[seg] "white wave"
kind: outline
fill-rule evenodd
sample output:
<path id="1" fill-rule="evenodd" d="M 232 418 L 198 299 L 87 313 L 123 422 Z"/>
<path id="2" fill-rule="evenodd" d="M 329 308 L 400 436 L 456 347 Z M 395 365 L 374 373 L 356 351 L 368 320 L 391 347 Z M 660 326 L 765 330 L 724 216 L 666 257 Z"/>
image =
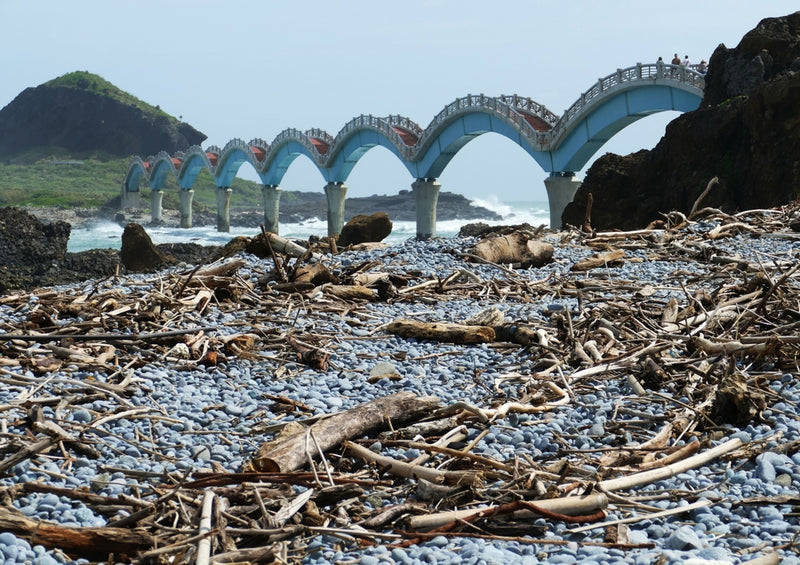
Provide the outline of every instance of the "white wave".
<path id="1" fill-rule="evenodd" d="M 454 237 L 465 224 L 481 222 L 491 225 L 502 225 L 528 223 L 534 226 L 549 224 L 549 213 L 546 202 L 500 202 L 495 196 L 487 199 L 476 199 L 472 203 L 494 211 L 502 216 L 502 220 L 485 219 L 436 221 L 436 237 Z M 253 237 L 261 231 L 257 228 L 249 228 L 232 226 L 230 232 L 219 232 L 214 225 L 188 228 L 144 226 L 146 231 L 155 244 L 167 243 L 190 242 L 206 245 L 224 245 L 237 236 Z M 102 221 L 88 227 L 73 229 L 68 244 L 68 251 L 75 252 L 98 248 L 120 249 L 123 227 L 113 222 Z M 306 222 L 280 224 L 280 236 L 297 239 L 307 239 L 312 236 L 322 237 L 327 235 L 327 220 L 311 220 Z M 412 221 L 394 221 L 392 233 L 384 240 L 390 243 L 398 243 L 416 236 L 416 223 Z"/>

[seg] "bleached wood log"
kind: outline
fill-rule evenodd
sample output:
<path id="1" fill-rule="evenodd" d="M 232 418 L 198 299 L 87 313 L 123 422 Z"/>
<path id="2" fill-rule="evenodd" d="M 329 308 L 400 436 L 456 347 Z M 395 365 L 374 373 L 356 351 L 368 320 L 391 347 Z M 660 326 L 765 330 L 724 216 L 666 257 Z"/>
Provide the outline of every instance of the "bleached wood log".
<path id="1" fill-rule="evenodd" d="M 440 400 L 435 397 L 419 397 L 408 391 L 403 391 L 365 403 L 317 422 L 308 428 L 274 442 L 263 443 L 245 467 L 262 472 L 287 472 L 297 470 L 310 461 L 308 456 L 314 454 L 314 441 L 323 452 L 342 444 L 345 440 L 371 433 L 392 425 L 401 425 L 417 419 L 440 407 Z M 313 432 L 314 440 L 309 437 Z"/>
<path id="2" fill-rule="evenodd" d="M 539 507 L 550 512 L 568 515 L 585 515 L 607 507 L 608 501 L 607 496 L 599 492 L 584 496 L 564 497 L 532 501 Z M 411 517 L 407 521 L 409 529 L 416 530 L 429 530 L 459 520 L 463 520 L 482 512 L 488 513 L 496 509 L 499 505 L 489 505 L 479 508 L 451 511 Z M 523 519 L 537 516 L 532 510 L 522 509 L 514 512 L 511 516 L 516 519 Z"/>
<path id="3" fill-rule="evenodd" d="M 622 250 L 613 250 L 607 252 L 596 254 L 586 259 L 574 263 L 570 270 L 575 271 L 584 271 L 607 266 L 610 263 L 621 260 L 625 257 L 625 252 Z"/>
<path id="4" fill-rule="evenodd" d="M 435 484 L 476 485 L 481 481 L 481 473 L 474 471 L 445 471 L 409 463 L 376 453 L 360 445 L 346 441 L 345 446 L 351 454 L 364 460 L 376 464 L 384 471 L 400 477 L 412 479 L 422 479 Z"/>
<path id="5" fill-rule="evenodd" d="M 610 492 L 632 488 L 668 478 L 688 470 L 705 464 L 737 448 L 742 445 L 742 440 L 735 438 L 704 452 L 667 466 L 613 479 L 608 479 L 597 483 L 601 489 Z"/>
<path id="6" fill-rule="evenodd" d="M 554 250 L 553 244 L 533 239 L 528 235 L 522 232 L 515 232 L 510 234 L 497 237 L 486 238 L 473 247 L 470 253 L 481 259 L 498 264 L 519 264 L 523 268 L 531 266 L 538 267 L 546 264 L 552 261 Z"/>

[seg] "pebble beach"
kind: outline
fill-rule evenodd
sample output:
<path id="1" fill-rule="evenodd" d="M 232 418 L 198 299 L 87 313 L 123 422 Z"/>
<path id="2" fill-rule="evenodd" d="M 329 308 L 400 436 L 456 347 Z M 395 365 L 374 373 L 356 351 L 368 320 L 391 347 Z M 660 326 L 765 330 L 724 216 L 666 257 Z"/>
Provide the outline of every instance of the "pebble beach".
<path id="1" fill-rule="evenodd" d="M 310 482 L 264 481 L 273 498 L 237 504 L 229 489 L 253 490 L 254 478 L 216 488 L 216 501 L 228 497 L 227 536 L 216 521 L 208 563 L 231 562 L 215 556 L 270 545 L 269 557 L 237 556 L 240 562 L 375 564 L 689 563 L 693 564 L 800 563 L 794 541 L 800 532 L 800 434 L 798 348 L 798 234 L 788 228 L 797 210 L 787 208 L 728 215 L 712 212 L 647 231 L 601 234 L 543 231 L 534 237 L 553 245 L 553 261 L 528 269 L 473 260 L 474 238 L 440 238 L 311 256 L 344 281 L 368 273 L 386 276 L 397 292 L 359 300 L 335 294 L 331 284 L 287 291 L 274 279 L 275 262 L 242 253 L 224 280 L 195 286 L 199 266 L 185 265 L 154 274 L 131 274 L 0 296 L 0 496 L 15 516 L 72 529 L 128 528 L 154 537 L 155 545 L 124 556 L 89 557 L 42 541 L 36 533 L 0 528 L 0 563 L 199 563 L 198 531 L 203 495 L 217 487 L 184 487 L 205 473 L 230 477 L 247 469 L 260 448 L 292 423 L 309 424 L 400 392 L 434 398 L 461 435 L 448 446 L 473 455 L 461 458 L 432 451 L 423 466 L 481 473 L 469 486 L 444 483 L 431 493 L 422 479 L 396 476 L 338 446 L 296 472 L 314 473 Z M 454 526 L 437 533 L 411 531 L 409 517 L 519 502 L 591 495 L 605 495 L 600 514 L 572 523 L 559 513 Z M 386 331 L 394 320 L 463 325 L 488 311 L 513 336 L 480 343 L 455 343 L 406 337 Z M 413 446 L 378 432 L 351 439 L 378 455 L 405 462 L 416 462 L 442 434 L 415 436 Z M 364 480 L 361 492 L 328 502 L 314 497 L 345 478 Z M 656 479 L 605 492 L 602 485 L 652 469 L 667 470 Z M 407 510 L 377 526 L 364 527 L 383 511 L 404 505 Z M 300 354 L 304 347 L 325 354 L 326 363 L 311 367 Z M 680 463 L 729 445 L 722 454 L 685 469 Z M 318 500 L 313 508 L 300 504 L 283 520 L 291 500 Z M 723 403 L 730 388 L 740 391 L 735 409 Z M 535 336 L 530 343 L 512 339 L 519 327 Z M 253 529 L 288 532 L 286 536 L 254 535 Z M 30 448 L 49 437 L 53 441 L 39 452 Z"/>

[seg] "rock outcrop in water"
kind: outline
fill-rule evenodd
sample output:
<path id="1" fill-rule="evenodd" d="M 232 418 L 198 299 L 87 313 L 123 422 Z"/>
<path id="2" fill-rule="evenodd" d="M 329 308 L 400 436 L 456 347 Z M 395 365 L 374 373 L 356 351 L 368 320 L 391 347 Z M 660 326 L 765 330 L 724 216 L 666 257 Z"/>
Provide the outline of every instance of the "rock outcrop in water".
<path id="1" fill-rule="evenodd" d="M 562 214 L 563 225 L 582 226 L 590 192 L 593 196 L 591 227 L 601 230 L 642 228 L 673 209 L 687 214 L 711 178 L 718 176 L 719 182 L 701 204 L 730 212 L 739 210 L 779 206 L 795 200 L 800 192 L 800 11 L 784 17 L 763 19 L 733 50 L 720 45 L 710 59 L 705 96 L 698 110 L 681 115 L 668 125 L 664 137 L 653 150 L 639 152 L 623 157 L 609 153 L 597 160 L 589 170 L 573 201 Z"/>
<path id="2" fill-rule="evenodd" d="M 19 208 L 7 207 L 0 209 L 0 293 L 6 293 L 9 289 L 26 288 L 84 280 L 88 278 L 106 276 L 114 273 L 119 259 L 113 259 L 117 252 L 110 250 L 96 250 L 79 254 L 67 253 L 67 244 L 71 230 L 70 224 L 62 221 L 45 224 L 29 213 Z"/>

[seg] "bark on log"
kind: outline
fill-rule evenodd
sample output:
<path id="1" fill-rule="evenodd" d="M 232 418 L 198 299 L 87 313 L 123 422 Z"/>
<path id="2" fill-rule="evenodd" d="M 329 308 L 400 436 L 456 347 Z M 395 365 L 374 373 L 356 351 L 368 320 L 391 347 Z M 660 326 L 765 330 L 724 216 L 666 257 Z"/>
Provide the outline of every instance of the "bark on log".
<path id="1" fill-rule="evenodd" d="M 271 232 L 266 232 L 266 236 L 273 250 L 294 257 L 303 257 L 308 251 L 307 249 L 296 243 L 288 239 Z M 313 254 L 314 257 L 318 257 L 318 254 Z"/>
<path id="2" fill-rule="evenodd" d="M 34 545 L 38 544 L 50 549 L 58 549 L 76 558 L 84 558 L 92 560 L 104 560 L 112 553 L 117 559 L 121 556 L 133 556 L 139 552 L 152 548 L 155 543 L 154 538 L 146 532 L 121 528 L 99 527 L 72 528 L 28 518 L 19 512 L 0 506 L 0 531 L 10 532 Z"/>
<path id="3" fill-rule="evenodd" d="M 405 319 L 399 319 L 389 323 L 386 327 L 387 332 L 406 338 L 414 338 L 420 340 L 428 340 L 461 344 L 473 344 L 493 342 L 496 337 L 495 330 L 487 326 L 473 326 L 438 322 L 428 323 Z"/>
<path id="4" fill-rule="evenodd" d="M 573 271 L 583 271 L 595 268 L 603 267 L 615 261 L 621 260 L 625 255 L 624 251 L 620 250 L 615 250 L 598 254 L 581 261 L 576 262 L 571 269 Z"/>
<path id="5" fill-rule="evenodd" d="M 330 295 L 342 300 L 365 301 L 375 301 L 378 297 L 376 292 L 364 286 L 356 285 L 343 285 L 325 284 L 322 287 L 326 295 Z"/>
<path id="6" fill-rule="evenodd" d="M 541 241 L 532 239 L 523 232 L 514 232 L 507 235 L 485 239 L 474 246 L 470 253 L 490 262 L 500 264 L 519 264 L 523 268 L 532 266 L 539 267 L 551 262 L 553 257 L 554 248 L 551 244 Z"/>
<path id="7" fill-rule="evenodd" d="M 245 467 L 251 470 L 262 472 L 290 472 L 300 468 L 309 462 L 309 454 L 316 456 L 317 447 L 324 452 L 338 446 L 346 440 L 388 428 L 388 421 L 395 425 L 401 425 L 422 417 L 440 408 L 440 400 L 435 397 L 419 397 L 407 390 L 362 404 L 352 409 L 332 416 L 318 422 L 301 432 L 292 435 L 277 443 L 271 442 L 261 446 Z"/>

